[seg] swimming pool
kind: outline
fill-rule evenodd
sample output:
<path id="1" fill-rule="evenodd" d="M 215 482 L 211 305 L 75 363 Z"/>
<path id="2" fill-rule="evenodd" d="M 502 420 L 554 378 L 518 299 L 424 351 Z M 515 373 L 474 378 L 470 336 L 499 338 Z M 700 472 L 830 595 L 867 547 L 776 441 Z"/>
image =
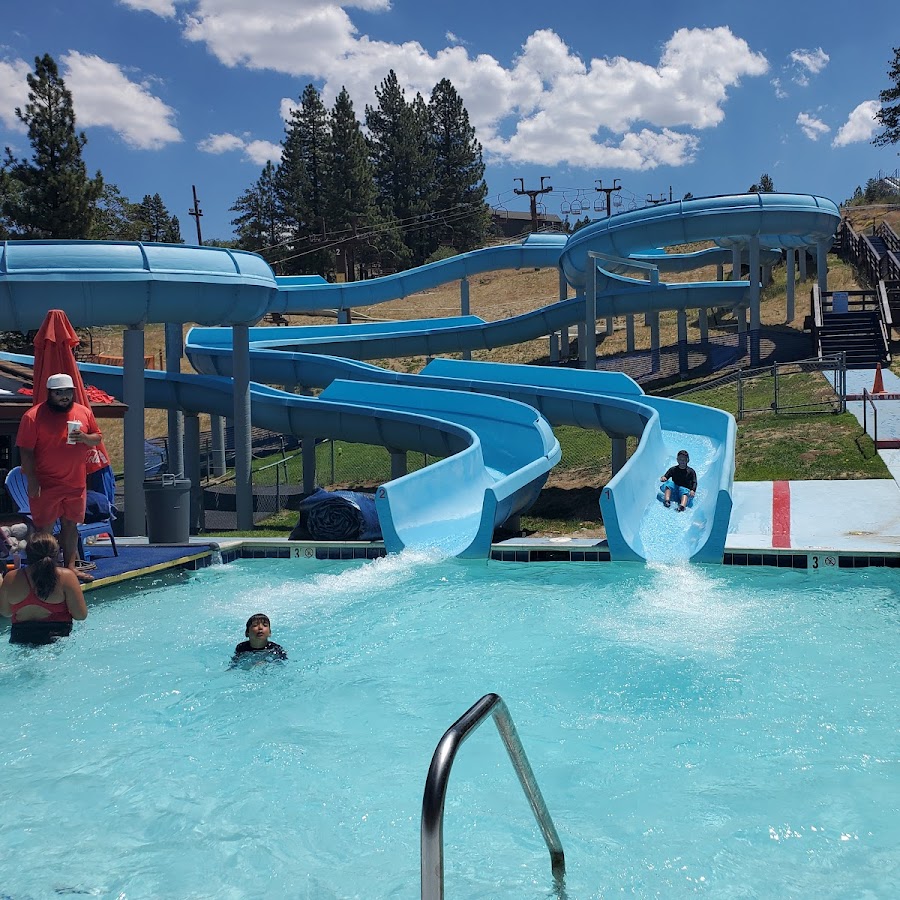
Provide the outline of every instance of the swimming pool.
<path id="1" fill-rule="evenodd" d="M 90 616 L 68 639 L 46 649 L 0 648 L 0 710 L 3 726 L 0 894 L 16 899 L 83 894 L 106 898 L 418 898 L 419 828 L 423 785 L 434 747 L 447 727 L 481 695 L 496 690 L 508 705 L 566 851 L 568 900 L 607 897 L 889 897 L 900 880 L 900 805 L 897 642 L 900 614 L 896 575 L 888 570 L 822 573 L 718 567 L 465 563 L 404 554 L 363 564 L 251 560 L 158 579 L 145 589 L 90 602 Z M 546 898 L 554 895 L 549 856 L 493 724 L 487 722 L 464 744 L 450 779 L 444 831 L 447 898 Z M 249 613 L 266 610 L 290 661 L 229 670 L 229 657 Z"/>

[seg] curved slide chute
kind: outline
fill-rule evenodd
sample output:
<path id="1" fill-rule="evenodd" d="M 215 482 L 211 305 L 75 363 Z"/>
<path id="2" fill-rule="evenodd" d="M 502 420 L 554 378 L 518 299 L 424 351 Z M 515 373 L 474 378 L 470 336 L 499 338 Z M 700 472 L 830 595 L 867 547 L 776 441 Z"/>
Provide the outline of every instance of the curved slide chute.
<path id="1" fill-rule="evenodd" d="M 252 420 L 258 426 L 285 434 L 326 436 L 348 441 L 379 445 L 398 450 L 414 450 L 440 458 L 426 468 L 386 483 L 376 492 L 376 505 L 387 550 L 394 553 L 406 548 L 433 550 L 452 556 L 486 558 L 495 527 L 531 506 L 560 455 L 559 444 L 546 421 L 533 409 L 521 403 L 488 396 L 480 397 L 477 404 L 463 404 L 459 393 L 444 390 L 334 381 L 318 398 L 300 397 L 260 384 L 251 384 Z M 145 401 L 148 407 L 229 416 L 233 413 L 232 379 L 197 375 L 176 375 L 147 369 L 145 373 Z M 114 395 L 122 395 L 122 368 L 84 363 L 78 364 L 87 381 Z M 3 353 L 2 358 L 26 364 L 34 362 L 32 357 Z"/>
<path id="2" fill-rule="evenodd" d="M 809 195 L 752 194 L 681 201 L 620 215 L 583 228 L 570 237 L 532 236 L 521 244 L 479 250 L 393 276 L 338 286 L 310 277 L 277 278 L 258 256 L 229 250 L 119 242 L 0 242 L 0 328 L 36 329 L 49 308 L 63 308 L 79 326 L 189 321 L 212 325 L 253 324 L 266 313 L 348 308 L 384 302 L 484 271 L 558 264 L 580 296 L 494 323 L 471 316 L 415 322 L 285 329 L 251 329 L 253 372 L 274 384 L 328 384 L 325 394 L 313 401 L 254 384 L 252 417 L 282 430 L 378 443 L 397 449 L 416 449 L 429 441 L 410 441 L 403 425 L 397 433 L 359 426 L 361 420 L 415 416 L 425 430 L 449 428 L 466 446 L 442 461 L 448 466 L 474 463 L 477 475 L 447 478 L 444 493 L 430 485 L 436 465 L 385 486 L 391 549 L 421 540 L 448 540 L 460 555 L 484 555 L 489 525 L 525 507 L 558 455 L 537 411 L 523 458 L 505 458 L 504 444 L 522 423 L 510 412 L 514 425 L 489 428 L 489 416 L 462 409 L 448 397 L 461 389 L 478 392 L 477 408 L 490 398 L 512 398 L 553 415 L 553 422 L 585 422 L 614 436 L 641 435 L 637 450 L 604 490 L 601 503 L 614 559 L 658 557 L 652 545 L 662 507 L 651 499 L 659 471 L 678 446 L 688 447 L 703 484 L 686 533 L 687 556 L 700 560 L 722 559 L 733 475 L 734 423 L 727 414 L 643 395 L 637 384 L 611 380 L 607 373 L 465 364 L 437 360 L 412 380 L 352 360 L 494 348 L 542 336 L 584 320 L 584 291 L 597 284 L 597 316 L 739 305 L 746 302 L 748 281 L 672 284 L 629 277 L 635 266 L 669 272 L 721 260 L 723 251 L 758 239 L 762 247 L 807 247 L 832 236 L 840 217 L 833 202 Z M 230 412 L 227 382 L 147 372 L 147 394 L 194 411 Z M 199 368 L 225 373 L 231 334 L 195 328 L 193 357 Z M 663 254 L 667 246 L 712 239 L 720 246 L 694 254 Z M 94 380 L 118 389 L 116 372 L 85 367 Z M 448 497 L 465 482 L 469 497 L 457 507 Z M 439 513 L 414 512 L 415 501 L 441 507 Z M 592 253 L 602 254 L 595 270 L 590 262 Z M 478 513 L 469 494 L 482 497 Z M 330 402 L 339 408 L 320 417 Z"/>
<path id="3" fill-rule="evenodd" d="M 568 425 L 603 431 L 613 438 L 638 437 L 637 450 L 603 490 L 600 501 L 611 559 L 633 561 L 676 556 L 699 562 L 721 562 L 732 504 L 735 429 L 734 420 L 728 413 L 677 401 L 648 397 L 631 378 L 621 373 L 575 370 L 435 358 L 417 375 L 398 373 L 358 361 L 307 353 L 295 353 L 250 345 L 251 376 L 264 382 L 314 388 L 326 387 L 334 381 L 384 382 L 397 385 L 426 386 L 504 397 L 532 406 L 552 425 Z M 693 463 L 703 481 L 691 513 L 689 529 L 659 544 L 661 506 L 655 501 L 659 475 L 675 457 L 676 447 L 689 446 Z M 226 329 L 194 328 L 187 335 L 186 350 L 191 363 L 199 371 L 231 376 L 230 332 Z"/>

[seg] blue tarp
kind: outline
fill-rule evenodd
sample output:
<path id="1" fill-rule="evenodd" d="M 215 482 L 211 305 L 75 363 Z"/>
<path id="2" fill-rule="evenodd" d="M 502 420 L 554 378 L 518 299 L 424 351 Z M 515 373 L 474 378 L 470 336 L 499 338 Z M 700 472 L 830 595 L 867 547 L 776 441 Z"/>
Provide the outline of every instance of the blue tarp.
<path id="1" fill-rule="evenodd" d="M 330 492 L 320 489 L 300 502 L 300 517 L 297 524 L 289 536 L 289 540 L 326 540 L 330 541 L 367 540 L 380 540 L 382 535 L 375 505 L 374 495 L 358 492 L 341 490 Z"/>

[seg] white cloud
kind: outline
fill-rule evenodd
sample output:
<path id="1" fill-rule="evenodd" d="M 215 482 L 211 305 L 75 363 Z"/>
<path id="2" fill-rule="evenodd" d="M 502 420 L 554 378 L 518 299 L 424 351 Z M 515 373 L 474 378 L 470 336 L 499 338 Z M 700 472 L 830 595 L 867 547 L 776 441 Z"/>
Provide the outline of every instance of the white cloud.
<path id="1" fill-rule="evenodd" d="M 789 96 L 782 86 L 782 83 L 780 79 L 776 77 L 771 80 L 771 84 L 775 92 L 776 98 L 780 99 L 784 99 Z"/>
<path id="2" fill-rule="evenodd" d="M 129 79 L 120 67 L 97 56 L 71 51 L 62 55 L 61 60 L 65 67 L 64 80 L 72 94 L 78 127 L 103 126 L 111 128 L 130 146 L 138 149 L 157 150 L 168 144 L 181 141 L 181 134 L 173 122 L 176 112 L 148 90 L 146 83 L 137 83 Z"/>
<path id="3" fill-rule="evenodd" d="M 168 18 L 174 17 L 176 12 L 175 8 L 176 0 L 118 0 L 119 4 L 138 11 L 149 11 L 161 17 Z"/>
<path id="4" fill-rule="evenodd" d="M 452 45 L 463 44 L 468 43 L 462 39 L 453 32 L 448 30 L 445 34 L 445 39 L 448 43 Z"/>
<path id="5" fill-rule="evenodd" d="M 817 75 L 823 70 L 830 60 L 829 55 L 820 47 L 815 50 L 798 49 L 794 50 L 790 53 L 790 58 L 795 64 L 804 69 L 810 74 Z"/>
<path id="6" fill-rule="evenodd" d="M 410 98 L 420 91 L 426 99 L 437 82 L 447 77 L 460 93 L 487 154 L 520 162 L 543 162 L 553 156 L 561 163 L 621 157 L 629 167 L 648 168 L 662 164 L 682 164 L 692 158 L 698 145 L 696 136 L 673 130 L 711 128 L 723 121 L 728 94 L 745 77 L 761 76 L 769 70 L 767 61 L 727 27 L 678 29 L 665 44 L 657 65 L 618 57 L 583 60 L 550 28 L 529 35 L 519 55 L 507 66 L 488 54 L 471 55 L 448 33 L 448 46 L 432 54 L 416 41 L 390 43 L 359 34 L 347 11 L 356 8 L 374 12 L 390 10 L 389 0 L 254 0 L 252 6 L 245 0 L 180 0 L 188 11 L 183 23 L 186 39 L 203 43 L 224 65 L 273 70 L 322 82 L 325 105 L 330 105 L 340 88 L 346 86 L 358 111 L 375 102 L 374 89 L 392 68 Z M 288 114 L 287 101 L 281 101 L 282 118 Z"/>
<path id="7" fill-rule="evenodd" d="M 240 136 L 228 133 L 211 135 L 197 144 L 199 150 L 216 155 L 220 155 L 227 152 L 241 151 L 246 160 L 263 166 L 267 161 L 280 162 L 282 150 L 281 145 L 261 140 L 248 140 L 246 136 Z"/>
<path id="8" fill-rule="evenodd" d="M 851 112 L 846 122 L 841 126 L 832 142 L 832 146 L 839 147 L 854 143 L 867 141 L 872 138 L 880 126 L 874 115 L 881 109 L 881 105 L 878 101 L 870 100 L 861 103 Z"/>
<path id="9" fill-rule="evenodd" d="M 217 155 L 236 150 L 242 150 L 245 146 L 245 142 L 243 138 L 229 133 L 213 134 L 198 143 L 198 149 L 211 154 Z"/>
<path id="10" fill-rule="evenodd" d="M 27 76 L 31 71 L 31 66 L 23 60 L 17 59 L 12 61 L 0 60 L 0 122 L 12 130 L 23 132 L 27 131 L 25 127 L 15 114 L 16 107 L 24 108 L 28 95 Z"/>
<path id="11" fill-rule="evenodd" d="M 810 140 L 815 141 L 821 136 L 831 131 L 829 126 L 821 120 L 807 113 L 800 113 L 796 120 L 801 129 Z"/>
<path id="12" fill-rule="evenodd" d="M 276 163 L 280 162 L 283 148 L 280 144 L 262 140 L 252 140 L 247 143 L 245 149 L 245 157 L 256 164 L 263 165 L 269 161 Z"/>

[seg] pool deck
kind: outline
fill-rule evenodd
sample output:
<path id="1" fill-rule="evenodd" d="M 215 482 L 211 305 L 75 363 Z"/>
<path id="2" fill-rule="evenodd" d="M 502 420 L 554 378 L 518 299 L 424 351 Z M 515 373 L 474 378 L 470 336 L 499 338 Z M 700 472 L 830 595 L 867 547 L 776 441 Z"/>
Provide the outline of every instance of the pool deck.
<path id="1" fill-rule="evenodd" d="M 878 450 L 892 477 L 887 479 L 756 482 L 738 482 L 734 484 L 732 514 L 725 549 L 725 565 L 765 565 L 806 569 L 850 568 L 884 566 L 900 568 L 900 378 L 887 370 L 882 373 L 886 397 L 874 397 L 878 420 Z M 376 558 L 385 554 L 382 542 L 353 542 L 345 543 L 295 542 L 274 538 L 196 537 L 184 545 L 149 545 L 146 538 L 118 538 L 120 557 L 114 557 L 108 544 L 99 543 L 93 547 L 96 579 L 87 589 L 105 588 L 127 580 L 168 570 L 202 568 L 220 559 L 226 562 L 239 558 L 287 558 L 317 560 Z M 604 538 L 514 538 L 492 545 L 492 561 L 608 561 L 610 556 Z M 850 397 L 874 386 L 874 369 L 847 372 L 847 390 Z M 846 407 L 863 423 L 863 401 L 849 400 Z M 871 403 L 866 414 L 867 431 L 875 438 Z"/>

